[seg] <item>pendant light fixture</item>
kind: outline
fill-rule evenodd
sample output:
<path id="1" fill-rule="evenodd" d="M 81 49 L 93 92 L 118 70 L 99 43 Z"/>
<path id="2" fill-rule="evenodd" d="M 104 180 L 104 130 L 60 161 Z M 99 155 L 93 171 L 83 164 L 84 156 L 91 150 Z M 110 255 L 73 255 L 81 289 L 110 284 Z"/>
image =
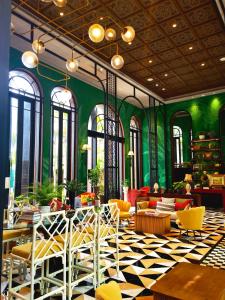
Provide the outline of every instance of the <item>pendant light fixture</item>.
<path id="1" fill-rule="evenodd" d="M 61 8 L 66 6 L 67 2 L 67 0 L 53 0 L 53 2 L 56 6 Z"/>
<path id="2" fill-rule="evenodd" d="M 133 27 L 131 26 L 127 26 L 123 28 L 123 32 L 122 30 L 121 36 L 123 40 L 124 41 L 128 43 L 130 43 L 134 40 L 135 36 L 135 31 Z"/>
<path id="3" fill-rule="evenodd" d="M 106 29 L 105 34 L 105 39 L 108 41 L 114 41 L 116 38 L 116 33 L 115 29 L 111 28 L 107 28 L 109 29 Z"/>
<path id="4" fill-rule="evenodd" d="M 67 60 L 66 65 L 67 70 L 72 73 L 74 73 L 78 71 L 79 67 L 79 61 L 75 58 L 74 57 L 74 52 L 72 49 L 72 56 L 71 58 Z"/>
<path id="5" fill-rule="evenodd" d="M 105 31 L 102 25 L 96 23 L 94 24 L 89 27 L 88 34 L 91 41 L 95 43 L 101 43 L 99 42 L 103 41 L 105 35 Z"/>
<path id="6" fill-rule="evenodd" d="M 34 52 L 38 54 L 42 54 L 45 50 L 45 46 L 43 42 L 40 40 L 34 40 L 32 44 L 32 48 Z"/>
<path id="7" fill-rule="evenodd" d="M 23 53 L 22 58 L 22 63 L 28 68 L 34 68 L 38 65 L 39 61 L 38 57 L 35 52 L 29 51 L 27 51 Z"/>

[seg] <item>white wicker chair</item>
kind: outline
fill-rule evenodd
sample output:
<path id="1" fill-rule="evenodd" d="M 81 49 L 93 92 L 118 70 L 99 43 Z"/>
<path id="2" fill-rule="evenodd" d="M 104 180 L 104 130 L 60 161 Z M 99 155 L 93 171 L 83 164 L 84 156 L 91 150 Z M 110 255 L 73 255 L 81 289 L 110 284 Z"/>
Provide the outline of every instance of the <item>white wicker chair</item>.
<path id="1" fill-rule="evenodd" d="M 42 214 L 38 223 L 33 226 L 33 242 L 17 246 L 12 248 L 10 269 L 9 284 L 9 300 L 12 296 L 26 300 L 28 298 L 19 292 L 22 288 L 30 286 L 30 299 L 34 300 L 34 285 L 38 283 L 40 284 L 41 295 L 38 299 L 43 299 L 57 294 L 61 294 L 63 299 L 66 299 L 66 271 L 64 266 L 63 270 L 63 279 L 59 280 L 55 277 L 46 276 L 45 267 L 45 262 L 54 257 L 61 257 L 63 265 L 66 266 L 66 252 L 68 233 L 69 220 L 65 217 L 65 211 L 59 211 L 57 212 Z M 14 260 L 18 261 L 18 260 L 30 267 L 30 280 L 17 285 L 13 286 L 13 272 Z M 50 290 L 44 290 L 45 284 L 49 285 L 50 284 L 54 285 L 54 289 Z M 37 268 L 40 267 L 40 274 L 37 273 Z M 56 236 L 60 237 L 60 241 L 54 237 Z"/>
<path id="2" fill-rule="evenodd" d="M 101 209 L 98 215 L 98 227 L 96 248 L 97 262 L 97 285 L 99 286 L 101 283 L 101 275 L 110 267 L 116 266 L 117 276 L 119 273 L 119 244 L 118 240 L 119 218 L 119 210 L 116 203 L 109 203 L 101 205 Z M 114 240 L 115 244 L 115 259 L 110 258 L 105 255 L 104 250 L 105 243 L 110 240 Z"/>

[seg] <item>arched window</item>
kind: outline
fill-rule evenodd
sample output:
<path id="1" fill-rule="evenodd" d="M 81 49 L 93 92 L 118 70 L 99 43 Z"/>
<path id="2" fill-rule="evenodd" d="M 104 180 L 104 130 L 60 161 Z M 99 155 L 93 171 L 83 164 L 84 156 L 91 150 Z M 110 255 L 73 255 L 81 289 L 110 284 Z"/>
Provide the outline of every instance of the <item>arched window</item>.
<path id="1" fill-rule="evenodd" d="M 51 169 L 51 175 L 55 184 L 61 184 L 65 179 L 70 180 L 75 178 L 75 171 L 76 143 L 76 132 L 77 128 L 76 123 L 76 103 L 74 98 L 71 92 L 63 87 L 55 87 L 51 93 L 52 107 L 52 146 Z"/>
<path id="2" fill-rule="evenodd" d="M 178 126 L 173 126 L 173 138 L 174 148 L 173 146 L 174 152 L 174 166 L 177 167 L 183 163 L 183 142 L 182 129 Z"/>
<path id="3" fill-rule="evenodd" d="M 26 194 L 30 185 L 40 180 L 41 176 L 40 172 L 41 168 L 41 112 L 42 106 L 39 86 L 34 78 L 27 72 L 20 70 L 14 70 L 9 72 L 9 85 L 10 107 L 10 185 L 10 196 L 15 197 L 22 193 Z"/>
<path id="4" fill-rule="evenodd" d="M 132 116 L 130 123 L 130 155 L 131 153 L 130 158 L 131 161 L 130 166 L 131 176 L 130 174 L 131 182 L 131 188 L 135 188 L 136 189 L 140 188 L 142 175 L 141 158 L 141 131 L 138 123 L 136 118 Z"/>
<path id="5" fill-rule="evenodd" d="M 88 129 L 88 143 L 91 147 L 91 151 L 88 152 L 88 169 L 93 169 L 97 164 L 103 172 L 104 168 L 105 151 L 104 136 L 104 107 L 103 103 L 95 106 L 89 118 Z M 116 147 L 115 135 L 118 139 L 119 155 L 118 159 L 120 164 L 112 163 L 111 167 L 112 171 L 112 176 L 116 176 L 118 173 L 121 180 L 123 177 L 123 144 L 124 142 L 122 125 L 119 121 L 119 131 L 116 135 L 115 113 L 109 106 L 110 114 L 113 117 L 108 122 L 108 126 L 110 126 L 110 134 L 109 138 L 111 143 Z M 102 177 L 102 181 L 100 185 L 104 186 L 104 177 Z M 119 170 L 115 170 L 117 165 L 119 166 Z M 89 187 L 90 191 L 90 184 Z"/>

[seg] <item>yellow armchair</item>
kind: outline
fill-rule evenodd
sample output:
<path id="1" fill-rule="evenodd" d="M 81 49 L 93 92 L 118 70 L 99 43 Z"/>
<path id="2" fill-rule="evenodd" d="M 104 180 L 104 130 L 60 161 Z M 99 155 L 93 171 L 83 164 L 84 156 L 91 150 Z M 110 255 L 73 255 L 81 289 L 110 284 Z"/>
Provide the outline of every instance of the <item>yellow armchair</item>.
<path id="1" fill-rule="evenodd" d="M 129 220 L 131 216 L 130 212 L 128 211 L 130 211 L 131 203 L 123 200 L 117 199 L 111 199 L 107 202 L 112 203 L 117 203 L 117 205 L 120 211 L 119 218 L 120 216 L 120 220 L 122 220 L 127 219 L 129 223 Z"/>
<path id="2" fill-rule="evenodd" d="M 176 222 L 180 230 L 180 235 L 182 231 L 183 230 L 187 231 L 187 235 L 189 230 L 193 231 L 195 237 L 195 231 L 200 231 L 200 237 L 201 235 L 202 226 L 203 222 L 205 213 L 205 207 L 203 206 L 199 207 L 197 207 L 189 209 L 190 210 L 177 211 L 177 218 L 178 218 Z"/>
<path id="3" fill-rule="evenodd" d="M 121 291 L 118 283 L 114 281 L 110 281 L 109 283 L 100 285 L 96 290 L 95 294 L 96 300 L 122 300 Z"/>

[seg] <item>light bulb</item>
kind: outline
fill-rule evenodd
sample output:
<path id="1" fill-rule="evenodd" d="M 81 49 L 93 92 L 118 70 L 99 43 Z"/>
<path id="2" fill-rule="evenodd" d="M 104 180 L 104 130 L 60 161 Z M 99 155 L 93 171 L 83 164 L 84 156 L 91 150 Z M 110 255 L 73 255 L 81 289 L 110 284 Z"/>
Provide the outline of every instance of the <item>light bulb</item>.
<path id="1" fill-rule="evenodd" d="M 60 92 L 62 93 L 62 97 L 64 104 L 68 103 L 72 97 L 72 95 L 71 91 L 66 88 L 65 88 Z"/>
<path id="2" fill-rule="evenodd" d="M 79 67 L 79 63 L 77 59 L 73 58 L 69 59 L 68 59 L 66 63 L 66 66 L 67 70 L 73 73 L 77 71 Z"/>
<path id="3" fill-rule="evenodd" d="M 37 56 L 34 52 L 30 51 L 27 51 L 23 53 L 22 58 L 22 63 L 28 68 L 35 68 L 38 64 L 39 61 Z"/>
<path id="4" fill-rule="evenodd" d="M 99 24 L 94 24 L 90 26 L 88 31 L 89 37 L 94 43 L 98 43 L 102 41 L 104 39 L 105 31 L 103 27 Z"/>
<path id="5" fill-rule="evenodd" d="M 53 3 L 58 7 L 65 7 L 67 3 L 67 0 L 53 0 Z"/>
<path id="6" fill-rule="evenodd" d="M 113 56 L 111 60 L 111 64 L 114 69 L 120 69 L 122 68 L 124 64 L 124 60 L 122 56 L 117 54 Z"/>
<path id="7" fill-rule="evenodd" d="M 32 44 L 32 48 L 35 53 L 41 54 L 45 51 L 45 47 L 44 43 L 40 40 L 34 40 Z"/>
<path id="8" fill-rule="evenodd" d="M 129 43 L 133 41 L 135 37 L 135 31 L 133 27 L 131 26 L 128 26 L 124 27 L 122 32 L 121 35 L 122 39 L 126 42 Z"/>
<path id="9" fill-rule="evenodd" d="M 105 39 L 108 41 L 112 41 L 116 39 L 116 33 L 115 29 L 111 28 L 107 28 L 109 29 L 106 29 L 105 34 Z"/>

